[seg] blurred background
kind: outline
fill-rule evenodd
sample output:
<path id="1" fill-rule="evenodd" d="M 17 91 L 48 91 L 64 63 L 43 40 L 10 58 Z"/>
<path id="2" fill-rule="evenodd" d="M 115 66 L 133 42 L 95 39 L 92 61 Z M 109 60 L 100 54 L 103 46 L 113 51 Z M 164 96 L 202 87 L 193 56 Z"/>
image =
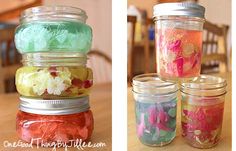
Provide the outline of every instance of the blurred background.
<path id="1" fill-rule="evenodd" d="M 203 51 L 202 68 L 201 73 L 213 74 L 225 72 L 231 72 L 231 54 L 232 50 L 231 39 L 231 0 L 224 0 L 226 1 L 218 0 L 192 0 L 192 2 L 198 3 L 206 8 L 205 17 L 206 17 L 206 21 L 204 25 L 203 40 Z M 174 2 L 183 2 L 183 0 L 150 0 L 145 2 L 138 0 L 128 0 L 127 16 L 128 26 L 128 79 L 129 84 L 134 75 L 145 73 L 156 72 L 155 59 L 155 45 L 154 24 L 152 20 L 153 6 L 159 3 Z"/>
<path id="2" fill-rule="evenodd" d="M 20 0 L 2 1 L 0 3 L 0 74 L 0 93 L 8 93 L 16 91 L 14 81 L 15 72 L 21 65 L 20 61 L 22 56 L 18 54 L 14 45 L 14 32 L 15 28 L 19 23 L 20 13 L 24 10 L 31 7 L 41 5 L 61 5 L 77 7 L 81 8 L 85 10 L 88 16 L 87 24 L 91 26 L 93 30 L 93 40 L 92 49 L 88 55 L 89 59 L 88 62 L 88 66 L 92 68 L 94 73 L 94 84 L 103 83 L 110 83 L 111 81 L 111 42 L 111 0 L 88 0 L 90 1 L 81 0 Z"/>

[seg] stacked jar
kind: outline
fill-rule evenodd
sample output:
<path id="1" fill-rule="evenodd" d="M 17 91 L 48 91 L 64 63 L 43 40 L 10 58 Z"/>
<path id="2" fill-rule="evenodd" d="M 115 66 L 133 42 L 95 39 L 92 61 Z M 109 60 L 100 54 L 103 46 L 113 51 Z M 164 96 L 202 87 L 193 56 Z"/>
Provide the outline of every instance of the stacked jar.
<path id="1" fill-rule="evenodd" d="M 20 106 L 16 121 L 17 133 L 20 138 L 27 142 L 41 143 L 50 143 L 59 141 L 65 143 L 79 139 L 83 141 L 88 140 L 91 136 L 93 129 L 93 116 L 89 104 L 89 93 L 93 83 L 93 77 L 92 70 L 86 66 L 87 58 L 87 54 L 90 49 L 92 40 L 92 30 L 90 26 L 86 25 L 86 21 L 87 17 L 86 12 L 79 8 L 59 6 L 40 6 L 25 10 L 22 14 L 20 19 L 20 23 L 15 32 L 15 44 L 18 52 L 22 54 L 22 59 L 23 67 L 19 68 L 16 73 L 16 86 L 17 90 L 20 95 Z"/>
<path id="2" fill-rule="evenodd" d="M 201 148 L 209 148 L 214 146 L 218 144 L 220 140 L 223 120 L 224 105 L 226 90 L 226 85 L 227 83 L 225 79 L 219 77 L 207 75 L 200 75 L 199 77 L 189 82 L 182 83 L 180 89 L 182 98 L 181 107 L 181 115 L 182 135 L 185 139 L 187 143 L 194 147 Z"/>
<path id="3" fill-rule="evenodd" d="M 194 147 L 201 148 L 209 148 L 215 146 L 219 141 L 223 119 L 224 99 L 226 92 L 226 81 L 222 78 L 213 76 L 203 75 L 200 74 L 201 66 L 202 50 L 203 24 L 205 20 L 204 17 L 205 8 L 195 3 L 184 2 L 186 3 L 177 3 L 161 4 L 154 6 L 154 18 L 156 30 L 156 46 L 157 74 L 164 80 L 178 82 L 180 83 L 180 89 L 182 98 L 181 105 L 181 115 L 182 135 L 185 139 L 187 143 Z"/>
<path id="4" fill-rule="evenodd" d="M 153 146 L 162 146 L 171 142 L 175 138 L 176 112 L 177 105 L 175 100 L 177 91 L 173 91 L 173 86 L 179 83 L 182 98 L 181 107 L 182 135 L 191 146 L 199 148 L 209 148 L 214 146 L 219 142 L 223 120 L 224 100 L 227 82 L 223 78 L 205 75 L 200 74 L 201 67 L 202 47 L 202 37 L 205 8 L 195 3 L 188 2 L 182 3 L 163 3 L 154 6 L 154 19 L 155 25 L 157 74 L 150 74 L 140 75 L 133 78 L 133 92 L 135 100 L 137 134 L 142 143 Z"/>
<path id="5" fill-rule="evenodd" d="M 137 76 L 133 78 L 133 91 L 135 102 L 136 125 L 138 138 L 139 138 L 141 142 L 147 145 L 152 146 L 161 146 L 169 144 L 176 136 L 176 117 L 177 99 L 177 95 L 178 87 L 176 83 L 168 82 L 161 80 L 156 73 L 151 73 L 149 74 L 145 74 Z"/>

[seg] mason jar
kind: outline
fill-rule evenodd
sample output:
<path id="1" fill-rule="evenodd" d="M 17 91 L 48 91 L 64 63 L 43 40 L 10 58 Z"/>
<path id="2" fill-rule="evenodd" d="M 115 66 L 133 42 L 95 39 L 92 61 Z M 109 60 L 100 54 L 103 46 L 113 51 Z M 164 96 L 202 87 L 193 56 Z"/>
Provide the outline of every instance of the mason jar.
<path id="1" fill-rule="evenodd" d="M 87 15 L 85 11 L 79 8 L 66 6 L 38 6 L 31 8 L 27 9 L 21 14 L 20 21 L 20 25 L 16 28 L 15 35 L 15 45 L 18 51 L 22 54 L 26 53 L 39 52 L 78 52 L 86 54 L 90 50 L 92 41 L 92 30 L 90 26 L 86 24 Z"/>
<path id="2" fill-rule="evenodd" d="M 177 84 L 169 82 L 164 81 L 159 78 L 157 74 L 153 73 L 149 74 L 145 74 L 139 75 L 133 78 L 133 83 L 132 81 L 133 89 L 133 94 L 135 102 L 136 129 L 138 138 L 143 144 L 153 146 L 162 146 L 168 144 L 175 138 L 176 132 L 176 120 L 177 98 L 177 90 L 178 92 Z"/>
<path id="3" fill-rule="evenodd" d="M 89 97 L 84 97 L 73 99 L 48 100 L 40 99 L 33 99 L 24 97 L 20 97 L 20 105 L 16 120 L 16 128 L 18 137 L 23 140 L 29 143 L 38 144 L 55 143 L 59 142 L 64 143 L 71 143 L 75 141 L 80 140 L 84 141 L 89 140 L 92 134 L 94 122 L 92 113 L 89 106 Z"/>
<path id="4" fill-rule="evenodd" d="M 86 67 L 87 59 L 86 55 L 81 53 L 61 52 L 56 52 L 52 53 L 48 52 L 42 52 L 38 53 L 24 53 L 22 59 L 23 67 L 19 68 L 16 72 L 16 86 L 17 90 L 20 95 L 28 97 L 41 98 L 45 99 L 50 98 L 54 99 L 59 98 L 72 98 L 86 96 L 90 93 L 90 89 L 93 84 L 93 74 L 90 68 Z"/>
<path id="5" fill-rule="evenodd" d="M 191 146 L 199 148 L 209 148 L 214 146 L 219 143 L 222 127 L 223 117 L 225 96 L 226 92 L 226 80 L 222 78 L 214 76 L 206 75 L 202 75 L 198 77 L 187 83 L 182 83 L 181 88 L 182 101 L 181 110 L 182 135 L 184 138 Z"/>
<path id="6" fill-rule="evenodd" d="M 204 17 L 205 8 L 195 3 L 186 2 L 182 3 L 165 3 L 156 5 L 153 7 L 154 11 L 155 32 L 156 48 L 156 54 L 157 72 L 159 76 L 163 79 L 174 80 L 174 81 L 181 80 L 187 80 L 191 79 L 200 75 L 201 64 L 202 48 L 202 33 L 203 29 Z"/>

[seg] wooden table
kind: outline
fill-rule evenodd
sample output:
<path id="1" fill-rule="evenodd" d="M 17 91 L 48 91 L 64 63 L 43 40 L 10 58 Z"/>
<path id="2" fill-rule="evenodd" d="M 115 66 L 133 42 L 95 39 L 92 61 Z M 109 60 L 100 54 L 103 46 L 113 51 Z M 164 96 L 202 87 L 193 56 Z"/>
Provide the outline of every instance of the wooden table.
<path id="1" fill-rule="evenodd" d="M 5 0 L 1 0 L 0 3 L 0 8 L 1 6 L 0 13 L 0 21 L 4 21 L 16 18 L 20 16 L 21 12 L 27 8 L 40 5 L 42 4 L 42 0 L 9 0 L 11 1 Z"/>
<path id="2" fill-rule="evenodd" d="M 112 116 L 111 115 L 111 83 L 105 84 L 95 85 L 92 90 L 90 97 L 90 101 L 91 109 L 93 112 L 95 124 L 94 127 L 94 131 L 91 140 L 92 143 L 99 143 L 101 142 L 106 144 L 106 146 L 101 148 L 84 148 L 85 151 L 95 151 L 99 150 L 104 151 L 111 151 L 111 128 L 112 130 L 111 120 Z M 0 151 L 9 151 L 7 150 L 14 151 L 51 151 L 53 148 L 43 148 L 37 149 L 35 145 L 33 149 L 23 148 L 18 147 L 16 148 L 4 148 L 3 143 L 5 141 L 12 142 L 10 143 L 16 142 L 20 139 L 16 135 L 15 120 L 18 109 L 19 102 L 18 98 L 18 94 L 15 93 L 11 94 L 4 94 L 0 95 L 0 147 Z M 74 151 L 78 151 L 78 148 L 68 148 L 69 151 L 73 150 Z M 57 150 L 61 151 L 65 148 L 57 149 Z"/>
<path id="3" fill-rule="evenodd" d="M 168 151 L 198 151 L 201 149 L 197 149 L 190 146 L 184 142 L 184 140 L 181 135 L 181 121 L 180 112 L 181 114 L 180 107 L 180 101 L 178 101 L 177 118 L 177 130 L 176 137 L 171 144 L 161 147 L 162 148 L 156 147 L 151 147 L 143 145 L 138 139 L 136 135 L 135 116 L 134 105 L 134 101 L 131 89 L 129 86 L 128 91 L 128 150 L 131 151 L 156 151 L 160 149 Z M 213 150 L 216 151 L 227 151 L 231 150 L 232 143 L 231 140 L 232 129 L 231 112 L 232 102 L 231 97 L 232 99 L 231 82 L 231 73 L 225 73 L 223 74 L 218 74 L 218 76 L 220 76 L 226 79 L 228 84 L 227 88 L 227 92 L 225 100 L 225 106 L 223 123 L 223 127 L 221 135 L 221 140 L 217 146 L 213 148 L 206 150 L 209 151 Z"/>

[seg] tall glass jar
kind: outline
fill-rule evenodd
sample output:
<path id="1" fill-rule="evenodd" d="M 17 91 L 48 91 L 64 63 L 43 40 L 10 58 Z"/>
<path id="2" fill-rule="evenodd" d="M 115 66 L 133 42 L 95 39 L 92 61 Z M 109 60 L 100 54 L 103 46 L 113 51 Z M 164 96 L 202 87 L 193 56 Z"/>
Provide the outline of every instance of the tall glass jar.
<path id="1" fill-rule="evenodd" d="M 182 135 L 189 144 L 194 147 L 201 148 L 209 148 L 214 146 L 219 143 L 221 132 L 223 119 L 224 105 L 226 90 L 226 80 L 222 78 L 213 76 L 206 75 L 202 75 L 187 83 L 182 83 L 181 88 L 182 100 L 181 111 L 182 117 L 181 115 L 182 127 Z"/>
<path id="2" fill-rule="evenodd" d="M 84 141 L 89 139 L 91 137 L 93 129 L 93 116 L 91 111 L 89 108 L 89 98 L 85 97 L 73 99 L 47 100 L 39 99 L 33 99 L 22 97 L 20 99 L 20 106 L 19 111 L 17 115 L 16 122 L 16 128 L 18 136 L 23 140 L 29 143 L 37 144 L 58 143 L 56 142 L 67 143 L 71 143 L 74 141 L 80 140 Z"/>
<path id="3" fill-rule="evenodd" d="M 93 82 L 93 77 L 92 70 L 86 66 L 87 59 L 86 55 L 81 53 L 65 52 L 56 52 L 52 53 L 48 52 L 42 52 L 38 53 L 29 53 L 23 54 L 22 62 L 24 66 L 18 69 L 16 73 L 16 88 L 20 95 L 28 97 L 41 98 L 47 99 L 48 98 L 56 99 L 57 98 L 72 98 L 86 96 L 88 95 L 92 86 Z"/>
<path id="4" fill-rule="evenodd" d="M 27 9 L 22 13 L 20 20 L 20 25 L 16 28 L 15 37 L 15 44 L 18 51 L 22 54 L 26 53 L 39 52 L 78 52 L 86 54 L 90 49 L 92 41 L 92 31 L 91 27 L 86 24 L 87 15 L 85 11 L 79 8 L 64 6 L 40 6 Z"/>
<path id="5" fill-rule="evenodd" d="M 156 52 L 157 72 L 159 76 L 163 79 L 174 80 L 178 80 L 191 79 L 200 75 L 201 64 L 202 46 L 202 33 L 204 20 L 204 16 L 205 8 L 195 3 L 184 2 L 186 3 L 167 3 L 159 4 L 154 6 L 154 17 L 156 36 Z"/>
<path id="6" fill-rule="evenodd" d="M 178 89 L 176 84 L 160 80 L 157 74 L 147 74 L 139 75 L 133 78 L 133 93 L 135 101 L 136 128 L 138 137 L 142 143 L 147 145 L 154 146 L 162 146 L 168 144 L 175 138 L 176 132 L 176 123 L 177 93 Z"/>

